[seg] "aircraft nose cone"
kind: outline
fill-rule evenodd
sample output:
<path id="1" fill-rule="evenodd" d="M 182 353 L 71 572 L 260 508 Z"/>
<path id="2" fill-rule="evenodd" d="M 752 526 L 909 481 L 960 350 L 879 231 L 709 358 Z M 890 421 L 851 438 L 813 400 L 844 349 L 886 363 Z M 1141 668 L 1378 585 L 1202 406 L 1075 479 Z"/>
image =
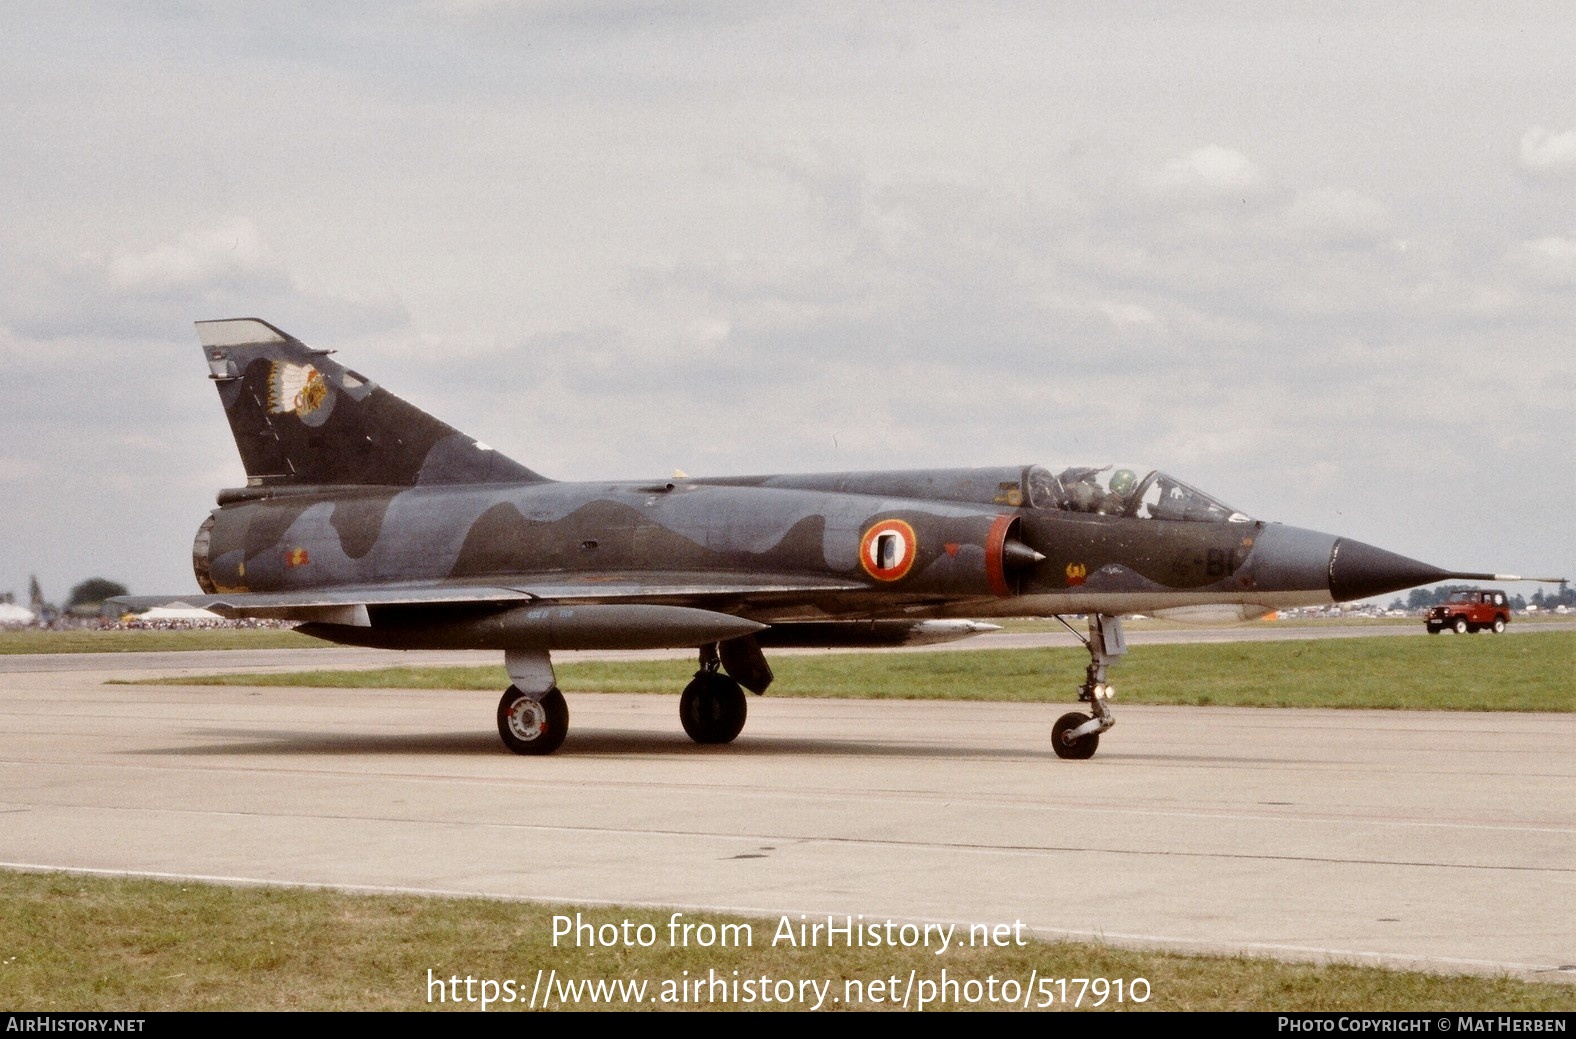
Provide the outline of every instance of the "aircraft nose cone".
<path id="1" fill-rule="evenodd" d="M 1254 569 L 1255 587 L 1265 591 L 1321 591 L 1327 588 L 1334 602 L 1360 599 L 1467 575 L 1441 569 L 1362 542 L 1305 529 L 1274 524 L 1264 527 L 1258 539 Z"/>
<path id="2" fill-rule="evenodd" d="M 1332 596 L 1337 601 L 1347 601 L 1380 595 L 1450 578 L 1453 573 L 1355 540 L 1342 538 L 1336 540 L 1331 553 L 1329 565 L 1329 580 Z"/>

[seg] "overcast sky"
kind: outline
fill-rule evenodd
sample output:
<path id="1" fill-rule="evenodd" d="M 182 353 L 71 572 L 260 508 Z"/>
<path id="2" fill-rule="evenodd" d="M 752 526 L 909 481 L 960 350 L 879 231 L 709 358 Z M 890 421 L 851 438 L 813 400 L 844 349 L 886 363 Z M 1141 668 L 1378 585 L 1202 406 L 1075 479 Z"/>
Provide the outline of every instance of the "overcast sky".
<path id="1" fill-rule="evenodd" d="M 0 589 L 25 597 L 30 573 L 56 602 L 80 579 L 104 575 L 143 593 L 194 591 L 189 542 L 219 489 L 245 480 L 190 323 L 240 315 L 267 319 L 540 472 L 563 480 L 936 466 L 1133 461 L 1167 469 L 1252 515 L 1353 537 L 1445 567 L 1576 575 L 1576 4 L 1550 3 L 728 3 L 460 0 L 401 3 L 7 3 L 0 6 L 0 502 Z"/>

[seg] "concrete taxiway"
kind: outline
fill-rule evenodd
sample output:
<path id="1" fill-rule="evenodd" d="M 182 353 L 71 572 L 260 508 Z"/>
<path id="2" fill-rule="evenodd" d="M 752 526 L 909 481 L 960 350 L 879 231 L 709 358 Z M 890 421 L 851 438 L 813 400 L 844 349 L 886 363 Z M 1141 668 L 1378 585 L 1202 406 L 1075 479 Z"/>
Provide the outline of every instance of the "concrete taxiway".
<path id="1" fill-rule="evenodd" d="M 127 656 L 26 671 L 0 657 L 0 863 L 21 867 L 492 896 L 843 919 L 1023 924 L 1040 936 L 1576 981 L 1576 716 L 1127 707 L 1090 762 L 1058 761 L 1047 746 L 1051 722 L 1071 705 L 824 701 L 751 697 L 747 730 L 731 747 L 696 747 L 681 734 L 675 696 L 569 694 L 572 734 L 558 755 L 534 760 L 505 753 L 491 724 L 497 694 L 103 685 L 142 660 Z M 152 660 L 167 670 L 215 670 L 215 660 Z"/>

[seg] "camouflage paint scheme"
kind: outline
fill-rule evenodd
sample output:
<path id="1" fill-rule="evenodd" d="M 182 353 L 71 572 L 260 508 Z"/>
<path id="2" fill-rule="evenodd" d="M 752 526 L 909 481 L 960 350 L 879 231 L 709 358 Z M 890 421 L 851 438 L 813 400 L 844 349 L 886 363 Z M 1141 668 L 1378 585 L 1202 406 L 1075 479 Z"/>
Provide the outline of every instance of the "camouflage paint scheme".
<path id="1" fill-rule="evenodd" d="M 1071 715 L 1074 749 L 1087 748 L 1111 722 L 1103 705 L 1104 665 L 1124 648 L 1115 618 L 1123 614 L 1201 611 L 1211 618 L 1247 619 L 1276 608 L 1366 597 L 1456 575 L 1350 540 L 1251 519 L 1161 472 L 1136 468 L 1072 468 L 1055 475 L 1040 466 L 587 483 L 552 481 L 427 414 L 264 321 L 199 321 L 200 340 L 247 475 L 246 486 L 223 491 L 194 543 L 194 569 L 206 595 L 179 599 L 226 615 L 295 618 L 305 632 L 342 643 L 403 648 L 503 649 L 513 683 L 500 706 L 500 732 L 518 753 L 547 753 L 560 743 L 568 721 L 547 654 L 557 648 L 699 646 L 702 666 L 681 710 L 687 730 L 702 742 L 728 742 L 743 724 L 741 684 L 760 693 L 772 679 L 760 647 L 776 645 L 872 645 L 966 637 L 988 627 L 961 618 L 1090 614 L 1092 663 L 1083 694 L 1096 716 Z M 164 596 L 123 598 L 131 607 L 169 603 Z"/>

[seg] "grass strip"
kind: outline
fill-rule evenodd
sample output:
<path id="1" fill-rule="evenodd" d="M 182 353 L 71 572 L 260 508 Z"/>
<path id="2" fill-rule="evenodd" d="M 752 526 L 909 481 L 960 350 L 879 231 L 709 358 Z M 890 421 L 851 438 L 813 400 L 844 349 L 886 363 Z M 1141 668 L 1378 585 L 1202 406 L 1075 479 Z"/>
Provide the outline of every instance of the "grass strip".
<path id="1" fill-rule="evenodd" d="M 1506 637 L 1360 638 L 1303 641 L 1149 646 L 1134 649 L 1110 672 L 1119 703 L 1185 705 L 1496 711 L 1576 711 L 1576 632 L 1552 630 Z M 773 696 L 1057 702 L 1068 700 L 1081 679 L 1088 655 L 1079 648 L 901 653 L 849 653 L 775 656 L 771 662 L 777 678 L 770 691 Z M 233 674 L 142 680 L 161 684 L 501 690 L 509 683 L 501 665 L 478 667 L 404 667 L 367 670 L 322 670 L 275 674 Z M 557 665 L 559 685 L 570 692 L 678 692 L 693 668 L 683 661 L 568 662 Z"/>
<path id="2" fill-rule="evenodd" d="M 941 981 L 945 974 L 959 984 L 955 1003 L 935 1009 L 1010 1009 L 1009 1003 L 985 999 L 989 978 L 998 994 L 1028 989 L 1031 1006 L 1052 996 L 1054 1010 L 1077 991 L 1054 980 L 1101 978 L 1125 983 L 1122 1003 L 1109 986 L 1102 1009 L 1182 1011 L 1561 1011 L 1576 1003 L 1576 988 L 1504 977 L 1446 976 L 1345 964 L 1302 964 L 1242 957 L 1209 957 L 1122 950 L 1099 944 L 1029 941 L 1022 946 L 933 949 L 772 947 L 780 918 L 753 919 L 709 913 L 685 913 L 682 922 L 710 925 L 720 938 L 725 924 L 750 925 L 752 942 L 745 946 L 737 929 L 730 947 L 674 947 L 668 910 L 550 905 L 495 900 L 349 894 L 325 890 L 239 887 L 60 874 L 0 873 L 0 1005 L 14 1011 L 352 1010 L 477 1010 L 481 1005 L 451 995 L 482 995 L 481 980 L 514 982 L 516 1003 L 496 1002 L 491 1010 L 523 1009 L 540 971 L 553 971 L 560 988 L 537 1006 L 555 1009 L 805 1009 L 805 1003 L 719 1002 L 717 989 L 694 991 L 695 980 L 754 981 L 815 981 L 828 986 L 826 1006 L 843 1009 L 891 1007 L 885 979 Z M 652 947 L 553 945 L 555 915 L 597 925 L 651 925 Z M 643 982 L 644 993 L 613 992 L 594 1002 L 589 989 L 567 998 L 563 981 Z M 1147 1001 L 1135 1003 L 1131 986 L 1139 977 L 1147 981 Z M 1095 1009 L 1093 991 L 1085 989 L 1082 1009 Z"/>
<path id="3" fill-rule="evenodd" d="M 207 650 L 323 648 L 329 644 L 288 629 L 215 628 L 180 630 L 41 630 L 29 629 L 0 631 L 0 655 L 23 654 L 159 652 Z"/>

